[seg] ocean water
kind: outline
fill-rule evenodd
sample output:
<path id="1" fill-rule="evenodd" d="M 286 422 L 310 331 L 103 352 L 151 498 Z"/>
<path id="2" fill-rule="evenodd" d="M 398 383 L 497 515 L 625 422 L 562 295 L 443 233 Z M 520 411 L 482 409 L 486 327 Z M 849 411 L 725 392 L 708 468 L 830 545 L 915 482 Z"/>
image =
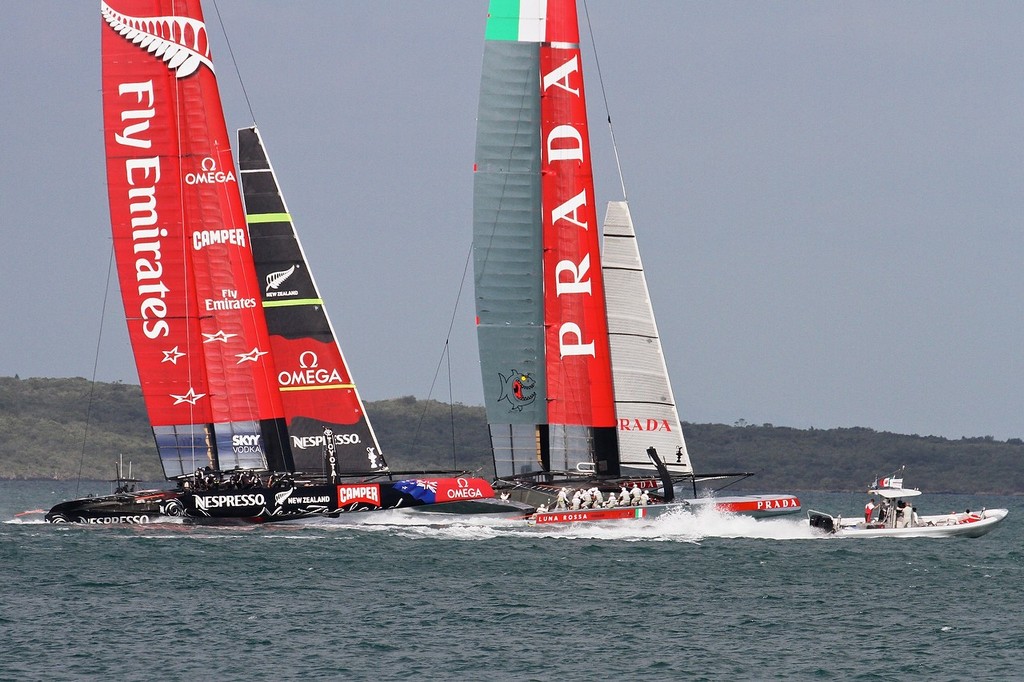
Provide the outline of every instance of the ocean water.
<path id="1" fill-rule="evenodd" d="M 812 536 L 802 515 L 760 521 L 714 514 L 541 530 L 506 521 L 441 523 L 433 516 L 412 518 L 390 512 L 364 514 L 346 523 L 318 521 L 291 525 L 248 527 L 195 527 L 172 523 L 141 527 L 51 526 L 21 511 L 46 507 L 75 494 L 75 484 L 0 481 L 0 680 L 608 680 L 1011 680 L 1024 676 L 1024 498 L 931 495 L 921 498 L 921 513 L 985 507 L 1009 507 L 1010 518 L 982 539 L 837 539 Z M 865 502 L 864 495 L 802 494 L 803 506 L 855 515 Z M 80 492 L 105 492 L 105 484 L 91 484 Z"/>

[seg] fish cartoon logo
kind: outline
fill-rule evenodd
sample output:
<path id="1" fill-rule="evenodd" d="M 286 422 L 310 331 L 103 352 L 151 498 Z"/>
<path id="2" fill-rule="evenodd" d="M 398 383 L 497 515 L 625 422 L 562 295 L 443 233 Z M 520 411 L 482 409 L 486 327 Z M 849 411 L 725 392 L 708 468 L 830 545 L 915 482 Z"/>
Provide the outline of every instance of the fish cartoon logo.
<path id="1" fill-rule="evenodd" d="M 535 389 L 536 385 L 532 375 L 514 369 L 506 376 L 499 372 L 499 376 L 501 384 L 501 392 L 498 402 L 507 401 L 512 406 L 510 411 L 519 411 L 533 403 L 536 397 Z"/>

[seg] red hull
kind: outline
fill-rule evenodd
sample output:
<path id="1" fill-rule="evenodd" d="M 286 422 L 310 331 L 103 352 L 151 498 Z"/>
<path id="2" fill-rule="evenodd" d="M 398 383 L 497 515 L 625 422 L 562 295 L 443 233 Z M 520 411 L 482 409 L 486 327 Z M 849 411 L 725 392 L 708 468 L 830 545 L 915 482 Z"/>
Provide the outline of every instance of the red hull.
<path id="1" fill-rule="evenodd" d="M 732 498 L 723 498 L 714 501 L 716 511 L 727 513 L 734 513 L 755 516 L 770 516 L 801 512 L 801 501 L 794 495 L 762 495 L 755 496 Z"/>
<path id="2" fill-rule="evenodd" d="M 648 518 L 650 507 L 619 507 L 617 508 L 577 510 L 537 513 L 533 520 L 536 524 L 559 523 L 570 523 L 590 521 L 600 521 L 624 519 L 637 519 Z M 661 507 L 666 505 L 657 505 Z"/>
<path id="3" fill-rule="evenodd" d="M 569 523 L 631 519 L 643 519 L 654 518 L 673 511 L 685 511 L 692 512 L 712 504 L 716 512 L 723 513 L 737 514 L 758 518 L 797 513 L 801 511 L 800 499 L 792 495 L 751 495 L 715 499 L 710 498 L 644 506 L 615 507 L 604 509 L 563 510 L 537 513 L 529 520 L 533 523 L 540 524 Z"/>

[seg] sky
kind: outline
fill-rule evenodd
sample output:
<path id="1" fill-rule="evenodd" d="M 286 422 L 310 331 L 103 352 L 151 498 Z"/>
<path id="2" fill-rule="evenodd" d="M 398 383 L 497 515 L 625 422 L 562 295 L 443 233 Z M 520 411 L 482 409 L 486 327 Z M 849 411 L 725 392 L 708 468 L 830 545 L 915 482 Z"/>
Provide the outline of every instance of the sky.
<path id="1" fill-rule="evenodd" d="M 1024 4 L 1012 2 L 847 2 L 711 3 L 686 0 L 588 1 L 597 60 L 581 14 L 598 202 L 622 199 L 603 106 L 607 98 L 624 178 L 681 417 L 685 421 L 825 428 L 856 426 L 919 435 L 1024 437 L 1024 317 Z M 367 401 L 404 396 L 484 404 L 473 320 L 472 276 L 463 280 L 471 244 L 473 154 L 486 1 L 407 2 L 400 0 L 220 0 L 205 5 L 229 129 L 258 123 L 355 379 Z M 0 30 L 0 277 L 0 376 L 88 377 L 137 383 L 119 296 L 107 280 L 110 248 L 100 101 L 99 2 L 6 2 Z"/>

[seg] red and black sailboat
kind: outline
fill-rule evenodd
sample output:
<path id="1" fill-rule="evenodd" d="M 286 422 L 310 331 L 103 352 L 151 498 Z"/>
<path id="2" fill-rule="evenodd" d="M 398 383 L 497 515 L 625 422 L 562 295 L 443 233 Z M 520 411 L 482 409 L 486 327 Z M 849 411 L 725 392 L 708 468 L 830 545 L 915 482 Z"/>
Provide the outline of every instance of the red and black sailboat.
<path id="1" fill-rule="evenodd" d="M 498 489 L 536 507 L 560 509 L 536 514 L 537 523 L 644 517 L 682 506 L 713 504 L 722 510 L 763 515 L 798 512 L 801 503 L 792 495 L 698 497 L 698 484 L 709 488 L 747 477 L 747 473 L 695 474 L 686 448 L 630 214 L 625 201 L 610 202 L 601 237 L 597 215 L 577 14 L 575 0 L 491 0 L 487 18 L 474 169 L 474 265 L 478 340 L 485 398 Z M 666 504 L 688 490 L 694 499 Z M 641 498 L 655 503 L 635 508 Z"/>
<path id="2" fill-rule="evenodd" d="M 389 470 L 337 342 L 257 130 L 239 131 L 239 165 L 236 169 L 216 81 L 207 30 L 199 0 L 112 0 L 102 3 L 102 80 L 107 179 L 115 256 L 127 323 L 144 397 L 164 475 L 178 484 L 174 489 L 137 492 L 121 485 L 115 494 L 60 503 L 46 515 L 51 522 L 146 522 L 165 516 L 212 520 L 266 521 L 494 497 L 490 485 L 482 479 L 426 472 L 400 480 Z"/>

